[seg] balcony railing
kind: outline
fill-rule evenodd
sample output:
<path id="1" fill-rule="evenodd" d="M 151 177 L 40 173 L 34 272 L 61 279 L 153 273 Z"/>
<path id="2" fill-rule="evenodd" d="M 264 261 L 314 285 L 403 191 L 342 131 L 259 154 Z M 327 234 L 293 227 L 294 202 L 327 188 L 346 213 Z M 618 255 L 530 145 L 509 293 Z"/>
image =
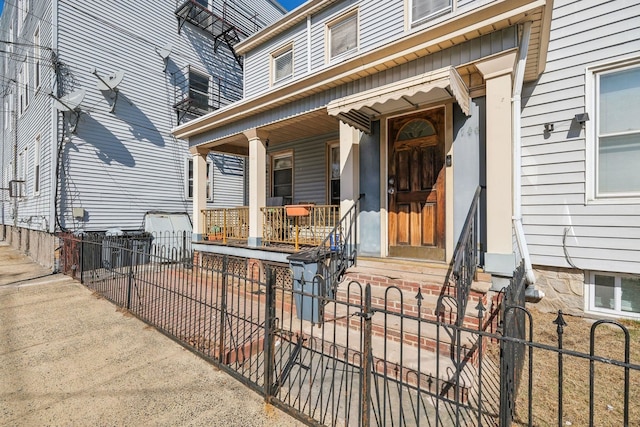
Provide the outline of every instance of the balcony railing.
<path id="1" fill-rule="evenodd" d="M 318 246 L 328 236 L 340 220 L 340 207 L 336 205 L 289 205 L 291 206 L 269 207 L 260 208 L 263 214 L 263 244 L 270 244 L 276 243 L 293 245 L 297 249 L 302 245 Z M 293 211 L 298 208 L 297 212 Z"/>
<path id="2" fill-rule="evenodd" d="M 209 209 L 203 210 L 205 228 L 204 233 L 206 239 L 210 241 L 217 241 L 222 243 L 226 243 L 230 240 L 247 240 L 249 235 L 249 207 L 238 207 L 236 208 L 229 208 Z"/>

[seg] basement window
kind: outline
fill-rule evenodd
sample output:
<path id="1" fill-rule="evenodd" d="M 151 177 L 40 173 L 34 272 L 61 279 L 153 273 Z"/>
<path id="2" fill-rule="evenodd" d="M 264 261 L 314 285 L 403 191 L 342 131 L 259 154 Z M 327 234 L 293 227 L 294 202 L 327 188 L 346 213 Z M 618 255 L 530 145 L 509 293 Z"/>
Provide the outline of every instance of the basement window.
<path id="1" fill-rule="evenodd" d="M 587 284 L 588 294 L 588 311 L 625 317 L 635 317 L 640 318 L 640 276 L 594 272 L 589 275 L 589 283 Z"/>

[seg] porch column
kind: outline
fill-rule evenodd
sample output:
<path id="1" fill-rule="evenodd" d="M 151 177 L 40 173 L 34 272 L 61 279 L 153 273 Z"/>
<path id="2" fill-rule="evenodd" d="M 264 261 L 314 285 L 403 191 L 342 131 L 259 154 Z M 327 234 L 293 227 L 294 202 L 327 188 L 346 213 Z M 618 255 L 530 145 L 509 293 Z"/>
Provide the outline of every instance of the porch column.
<path id="1" fill-rule="evenodd" d="M 197 241 L 203 240 L 203 236 L 206 232 L 202 210 L 206 209 L 206 202 L 207 198 L 206 189 L 206 163 L 206 159 L 209 153 L 209 149 L 195 147 L 191 147 L 190 152 L 193 157 L 193 199 L 192 207 L 193 235 L 192 240 Z"/>
<path id="2" fill-rule="evenodd" d="M 513 124 L 512 120 L 511 97 L 513 80 L 512 75 L 515 65 L 516 52 L 475 64 L 486 81 L 486 181 L 487 252 L 485 256 L 485 271 L 511 275 L 515 267 L 515 258 L 513 249 L 512 230 L 513 201 L 512 129 Z"/>
<path id="3" fill-rule="evenodd" d="M 360 191 L 359 178 L 359 151 L 360 131 L 341 121 L 339 126 L 340 146 L 340 196 L 341 200 L 340 207 L 341 218 L 352 207 L 359 196 Z"/>
<path id="4" fill-rule="evenodd" d="M 257 129 L 252 129 L 244 132 L 249 142 L 249 231 L 248 246 L 258 247 L 262 245 L 263 223 L 263 217 L 260 208 L 265 206 L 266 202 L 266 147 L 267 135 Z"/>

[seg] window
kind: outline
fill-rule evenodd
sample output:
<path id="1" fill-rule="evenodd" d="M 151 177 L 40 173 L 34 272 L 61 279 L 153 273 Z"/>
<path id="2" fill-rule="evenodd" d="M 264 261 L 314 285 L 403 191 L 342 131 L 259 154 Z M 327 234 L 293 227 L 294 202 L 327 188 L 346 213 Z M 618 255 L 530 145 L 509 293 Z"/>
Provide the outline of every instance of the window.
<path id="1" fill-rule="evenodd" d="M 190 66 L 189 71 L 189 96 L 192 106 L 205 112 L 209 112 L 209 76 L 203 73 L 193 70 Z"/>
<path id="2" fill-rule="evenodd" d="M 329 203 L 332 205 L 340 205 L 340 150 L 339 143 L 329 145 L 329 169 L 328 173 L 329 179 Z"/>
<path id="3" fill-rule="evenodd" d="M 411 24 L 417 24 L 423 22 L 429 19 L 447 12 L 452 9 L 452 0 L 411 0 Z"/>
<path id="4" fill-rule="evenodd" d="M 327 25 L 328 37 L 329 60 L 341 55 L 357 49 L 358 45 L 358 19 L 357 10 L 356 10 L 343 17 L 341 17 Z"/>
<path id="5" fill-rule="evenodd" d="M 272 158 L 272 197 L 283 197 L 284 204 L 291 204 L 293 201 L 293 157 L 292 153 L 275 154 Z"/>
<path id="6" fill-rule="evenodd" d="M 18 87 L 19 97 L 19 105 L 20 113 L 23 113 L 26 108 L 26 93 L 25 89 L 26 85 L 25 83 L 24 66 L 20 70 L 18 76 L 18 81 L 19 89 Z"/>
<path id="7" fill-rule="evenodd" d="M 40 28 L 39 24 L 34 33 L 33 39 L 34 49 L 34 86 L 36 90 L 40 87 L 41 78 L 40 59 L 41 54 L 40 45 Z"/>
<path id="8" fill-rule="evenodd" d="M 640 105 L 637 101 L 640 97 L 640 64 L 635 64 L 601 70 L 593 72 L 594 102 L 595 115 L 594 126 L 594 169 L 593 191 L 595 198 L 611 198 L 640 197 L 640 123 L 637 118 L 640 113 Z"/>
<path id="9" fill-rule="evenodd" d="M 277 51 L 276 53 L 272 54 L 272 79 L 273 83 L 277 83 L 286 79 L 292 76 L 293 72 L 293 53 L 292 44 L 286 47 Z"/>
<path id="10" fill-rule="evenodd" d="M 33 191 L 34 195 L 38 194 L 40 189 L 40 162 L 41 142 L 41 138 L 39 134 L 35 139 L 34 152 L 34 175 L 33 184 L 34 182 Z"/>
<path id="11" fill-rule="evenodd" d="M 185 185 L 186 187 L 185 191 L 188 199 L 192 199 L 194 192 L 194 164 L 192 158 L 187 158 L 187 167 L 186 181 Z M 206 176 L 207 183 L 206 186 L 206 197 L 208 201 L 213 201 L 213 196 L 212 175 L 211 173 L 213 169 L 213 165 L 211 160 L 207 159 Z"/>
<path id="12" fill-rule="evenodd" d="M 590 282 L 588 285 L 589 311 L 606 313 L 632 317 L 640 317 L 640 276 L 603 273 L 592 273 L 590 276 Z"/>

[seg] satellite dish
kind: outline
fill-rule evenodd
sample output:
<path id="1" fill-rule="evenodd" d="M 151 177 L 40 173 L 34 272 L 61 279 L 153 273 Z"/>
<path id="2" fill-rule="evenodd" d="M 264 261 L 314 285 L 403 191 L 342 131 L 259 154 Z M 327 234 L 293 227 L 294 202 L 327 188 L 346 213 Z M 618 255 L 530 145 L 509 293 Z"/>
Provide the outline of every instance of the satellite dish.
<path id="1" fill-rule="evenodd" d="M 159 50 L 156 47 L 156 52 L 160 55 L 163 61 L 164 65 L 163 72 L 166 71 L 168 62 L 169 55 L 170 55 L 172 51 L 172 47 L 171 43 L 167 43 L 163 48 Z"/>
<path id="2" fill-rule="evenodd" d="M 114 112 L 116 103 L 117 103 L 118 91 L 117 87 L 122 81 L 124 77 L 124 71 L 117 71 L 104 78 L 99 75 L 95 67 L 91 67 L 90 72 L 98 78 L 97 87 L 100 91 L 107 91 L 111 93 L 111 97 L 113 101 L 111 105 L 110 112 Z"/>
<path id="3" fill-rule="evenodd" d="M 53 94 L 49 94 L 54 100 L 54 105 L 58 111 L 67 112 L 72 113 L 72 117 L 75 117 L 75 120 L 69 119 L 71 129 L 71 133 L 75 134 L 79 122 L 80 112 L 79 107 L 85 97 L 86 91 L 85 89 L 80 89 L 72 92 L 57 99 Z"/>
<path id="4" fill-rule="evenodd" d="M 162 49 L 158 50 L 157 51 L 163 60 L 167 60 L 167 59 L 172 52 L 172 47 L 171 43 L 167 43 Z"/>
<path id="5" fill-rule="evenodd" d="M 117 71 L 111 74 L 105 78 L 101 77 L 94 68 L 92 72 L 98 79 L 97 88 L 102 91 L 117 91 L 117 87 L 122 81 L 124 77 L 124 71 Z"/>
<path id="6" fill-rule="evenodd" d="M 79 89 L 61 97 L 59 99 L 54 97 L 54 104 L 57 110 L 62 111 L 76 111 L 78 107 L 82 102 L 84 98 L 86 93 L 86 89 Z"/>

